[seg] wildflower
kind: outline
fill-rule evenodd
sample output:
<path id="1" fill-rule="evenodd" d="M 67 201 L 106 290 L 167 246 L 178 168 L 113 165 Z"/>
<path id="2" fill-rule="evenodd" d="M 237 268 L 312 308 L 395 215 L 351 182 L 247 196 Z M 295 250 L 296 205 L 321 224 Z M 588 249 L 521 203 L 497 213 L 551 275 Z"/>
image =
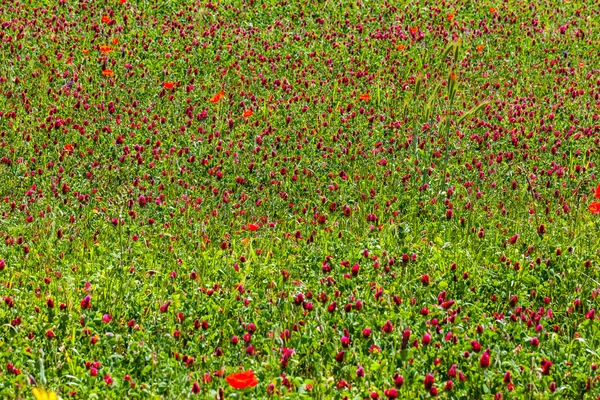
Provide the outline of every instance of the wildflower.
<path id="1" fill-rule="evenodd" d="M 104 46 L 100 46 L 100 51 L 103 53 L 108 53 L 112 51 L 112 47 L 107 45 L 102 45 Z"/>
<path id="2" fill-rule="evenodd" d="M 47 330 L 46 333 L 46 337 L 50 339 L 53 339 L 55 336 L 54 332 L 51 330 Z"/>
<path id="3" fill-rule="evenodd" d="M 259 229 L 259 225 L 251 223 L 250 222 L 247 226 L 248 230 L 253 231 L 257 231 Z"/>
<path id="4" fill-rule="evenodd" d="M 394 399 L 398 398 L 398 393 L 397 389 L 393 388 L 389 389 L 387 389 L 384 391 L 384 395 L 389 399 Z"/>
<path id="5" fill-rule="evenodd" d="M 169 307 L 171 303 L 171 301 L 169 300 L 160 306 L 160 312 L 165 313 L 167 312 Z"/>
<path id="6" fill-rule="evenodd" d="M 356 372 L 357 377 L 363 377 L 365 376 L 365 372 L 363 367 L 359 365 Z"/>
<path id="7" fill-rule="evenodd" d="M 489 10 L 492 14 L 497 12 L 497 8 L 495 7 L 491 7 Z"/>
<path id="8" fill-rule="evenodd" d="M 107 70 L 103 70 L 102 75 L 106 77 L 110 77 L 114 76 L 114 72 L 112 70 L 108 69 Z"/>
<path id="9" fill-rule="evenodd" d="M 435 379 L 433 374 L 428 374 L 425 376 L 424 383 L 424 387 L 426 391 L 430 391 L 432 388 L 434 384 L 434 381 Z"/>
<path id="10" fill-rule="evenodd" d="M 393 330 L 394 329 L 392 324 L 390 320 L 387 320 L 384 325 L 383 324 L 382 331 L 385 333 L 391 333 Z"/>
<path id="11" fill-rule="evenodd" d="M 476 45 L 476 49 L 478 52 L 482 52 L 484 48 L 484 46 L 482 45 L 478 45 L 477 47 Z"/>
<path id="12" fill-rule="evenodd" d="M 453 21 L 454 17 L 454 14 L 451 13 L 447 15 L 448 22 L 449 21 Z"/>
<path id="13" fill-rule="evenodd" d="M 422 344 L 425 345 L 429 345 L 431 342 L 431 335 L 429 333 L 425 333 L 423 336 L 422 340 Z"/>
<path id="14" fill-rule="evenodd" d="M 455 364 L 453 364 L 450 369 L 449 368 L 448 374 L 451 378 L 455 378 L 457 375 L 457 365 Z"/>
<path id="15" fill-rule="evenodd" d="M 591 310 L 585 314 L 585 318 L 593 321 L 595 317 L 595 309 L 593 309 Z"/>
<path id="16" fill-rule="evenodd" d="M 600 214 L 600 202 L 593 202 L 589 205 L 588 210 L 593 214 Z"/>
<path id="17" fill-rule="evenodd" d="M 191 388 L 192 393 L 196 394 L 200 392 L 200 387 L 198 383 L 199 382 L 194 382 L 192 386 L 192 390 Z"/>
<path id="18" fill-rule="evenodd" d="M 249 109 L 250 110 L 245 110 L 242 115 L 245 118 L 249 117 L 253 115 L 253 111 Z"/>
<path id="19" fill-rule="evenodd" d="M 363 101 L 367 101 L 370 100 L 371 97 L 370 94 L 366 93 L 368 94 L 364 94 L 360 95 L 359 99 Z"/>
<path id="20" fill-rule="evenodd" d="M 482 355 L 480 359 L 480 364 L 481 368 L 488 368 L 490 364 L 490 351 L 488 348 Z"/>
<path id="21" fill-rule="evenodd" d="M 88 54 L 89 52 L 89 50 L 87 49 L 83 49 L 82 52 L 84 54 Z"/>
<path id="22" fill-rule="evenodd" d="M 402 387 L 404 383 L 404 379 L 402 375 L 397 375 L 394 380 L 394 384 L 396 388 L 400 388 Z"/>
<path id="23" fill-rule="evenodd" d="M 216 103 L 222 99 L 224 97 L 225 93 L 222 91 L 220 92 L 219 92 L 215 95 L 209 100 L 212 103 Z"/>
<path id="24" fill-rule="evenodd" d="M 111 21 L 109 16 L 105 15 L 103 15 L 101 19 L 101 20 L 103 23 L 107 23 L 107 24 Z"/>
<path id="25" fill-rule="evenodd" d="M 119 41 L 119 39 L 117 38 L 112 39 L 112 44 L 117 45 Z"/>
<path id="26" fill-rule="evenodd" d="M 337 386 L 338 389 L 351 388 L 351 387 L 345 380 L 342 380 L 338 381 L 336 386 Z"/>
<path id="27" fill-rule="evenodd" d="M 167 89 L 171 89 L 174 88 L 175 84 L 174 82 L 163 82 L 163 87 Z"/>
<path id="28" fill-rule="evenodd" d="M 35 399 L 36 400 L 58 400 L 57 394 L 55 392 L 47 390 L 40 388 L 35 387 L 32 389 L 32 393 Z"/>
<path id="29" fill-rule="evenodd" d="M 66 151 L 71 154 L 72 154 L 74 149 L 72 144 L 65 144 L 64 149 Z"/>
<path id="30" fill-rule="evenodd" d="M 401 44 L 400 43 L 397 47 L 396 45 L 396 49 L 400 51 L 401 51 L 405 49 L 405 45 Z"/>
<path id="31" fill-rule="evenodd" d="M 550 370 L 553 364 L 550 360 L 542 360 L 541 365 L 542 371 L 542 375 L 548 375 L 550 374 Z"/>
<path id="32" fill-rule="evenodd" d="M 254 374 L 255 373 L 251 370 L 245 371 L 232 374 L 226 377 L 227 382 L 235 389 L 243 389 L 249 387 L 253 387 L 257 385 L 258 381 Z"/>

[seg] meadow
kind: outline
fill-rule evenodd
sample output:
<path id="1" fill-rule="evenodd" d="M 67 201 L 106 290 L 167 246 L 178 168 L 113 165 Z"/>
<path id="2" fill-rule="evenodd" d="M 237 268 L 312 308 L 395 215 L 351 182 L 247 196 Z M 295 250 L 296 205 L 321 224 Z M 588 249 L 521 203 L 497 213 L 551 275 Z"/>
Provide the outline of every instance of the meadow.
<path id="1" fill-rule="evenodd" d="M 594 1 L 445 1 L 293 0 L 165 1 L 101 0 L 2 1 L 0 16 L 0 398 L 10 399 L 430 399 L 591 399 L 599 397 L 600 215 L 600 46 L 600 9 Z"/>

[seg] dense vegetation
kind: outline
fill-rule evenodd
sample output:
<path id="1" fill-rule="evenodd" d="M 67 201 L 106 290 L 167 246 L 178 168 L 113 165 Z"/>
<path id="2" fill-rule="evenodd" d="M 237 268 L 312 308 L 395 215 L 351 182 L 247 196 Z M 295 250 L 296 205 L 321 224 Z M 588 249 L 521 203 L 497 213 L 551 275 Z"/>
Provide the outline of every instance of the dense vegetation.
<path id="1" fill-rule="evenodd" d="M 598 396 L 600 260 L 598 166 L 600 120 L 599 13 L 596 2 L 451 2 L 320 1 L 89 1 L 4 1 L 1 8 L 0 125 L 0 296 L 0 398 L 32 398 L 32 387 L 44 388 L 63 398 L 348 398 L 592 398 Z"/>

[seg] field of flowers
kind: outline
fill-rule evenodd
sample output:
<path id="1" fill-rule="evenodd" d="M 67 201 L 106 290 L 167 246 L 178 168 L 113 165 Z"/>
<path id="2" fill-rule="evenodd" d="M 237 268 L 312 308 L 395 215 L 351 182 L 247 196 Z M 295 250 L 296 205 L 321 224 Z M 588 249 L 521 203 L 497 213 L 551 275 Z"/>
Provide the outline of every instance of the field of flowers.
<path id="1" fill-rule="evenodd" d="M 467 0 L 394 2 L 379 0 L 287 0 L 173 1 L 93 0 L 4 1 L 0 7 L 0 298 L 0 398 L 73 399 L 287 398 L 292 399 L 498 399 L 597 398 L 600 394 L 600 295 L 600 27 L 600 9 L 595 1 L 477 2 Z"/>

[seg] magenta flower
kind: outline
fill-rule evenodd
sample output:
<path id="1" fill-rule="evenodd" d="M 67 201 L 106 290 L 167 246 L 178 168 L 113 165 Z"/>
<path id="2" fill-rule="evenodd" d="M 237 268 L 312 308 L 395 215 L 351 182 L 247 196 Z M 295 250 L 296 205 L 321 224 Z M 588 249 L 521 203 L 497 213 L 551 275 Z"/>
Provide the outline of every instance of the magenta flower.
<path id="1" fill-rule="evenodd" d="M 483 368 L 488 368 L 490 364 L 490 349 L 487 349 L 482 355 L 480 359 L 480 366 Z"/>
<path id="2" fill-rule="evenodd" d="M 435 379 L 433 374 L 430 373 L 426 375 L 424 379 L 424 387 L 426 391 L 430 391 L 432 388 L 434 384 Z"/>

